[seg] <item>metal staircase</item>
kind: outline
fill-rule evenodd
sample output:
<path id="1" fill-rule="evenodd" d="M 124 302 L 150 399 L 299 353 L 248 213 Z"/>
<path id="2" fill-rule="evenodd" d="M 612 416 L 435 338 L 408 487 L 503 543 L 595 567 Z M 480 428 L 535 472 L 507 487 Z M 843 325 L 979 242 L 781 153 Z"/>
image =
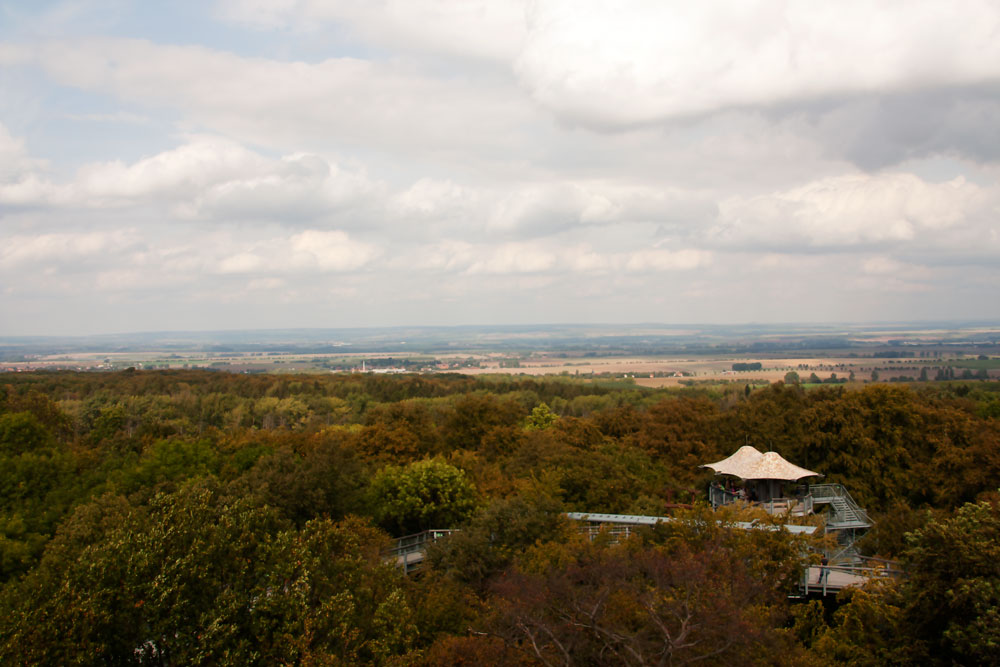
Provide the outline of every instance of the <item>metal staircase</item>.
<path id="1" fill-rule="evenodd" d="M 836 536 L 838 546 L 826 553 L 831 563 L 838 562 L 859 562 L 861 557 L 855 545 L 857 541 L 874 523 L 863 508 L 856 503 L 844 486 L 838 484 L 810 485 L 809 491 L 816 506 L 825 504 L 829 507 L 826 517 L 826 531 Z"/>
<path id="2" fill-rule="evenodd" d="M 810 491 L 813 497 L 814 504 L 828 504 L 830 508 L 826 524 L 828 530 L 866 530 L 874 525 L 867 512 L 856 503 L 850 495 L 846 488 L 839 484 L 810 485 Z"/>

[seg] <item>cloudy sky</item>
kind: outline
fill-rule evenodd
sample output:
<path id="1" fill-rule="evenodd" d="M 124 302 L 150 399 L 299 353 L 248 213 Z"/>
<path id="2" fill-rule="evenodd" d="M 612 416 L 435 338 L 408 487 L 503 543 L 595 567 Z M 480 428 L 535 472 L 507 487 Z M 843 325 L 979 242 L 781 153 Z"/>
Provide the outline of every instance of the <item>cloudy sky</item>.
<path id="1" fill-rule="evenodd" d="M 176 0 L 164 3 L 135 0 L 0 0 L 0 334 L 74 334 L 161 330 L 456 324 L 680 322 L 723 323 L 1000 319 L 1000 4 L 991 0 L 665 2 L 661 0 Z"/>

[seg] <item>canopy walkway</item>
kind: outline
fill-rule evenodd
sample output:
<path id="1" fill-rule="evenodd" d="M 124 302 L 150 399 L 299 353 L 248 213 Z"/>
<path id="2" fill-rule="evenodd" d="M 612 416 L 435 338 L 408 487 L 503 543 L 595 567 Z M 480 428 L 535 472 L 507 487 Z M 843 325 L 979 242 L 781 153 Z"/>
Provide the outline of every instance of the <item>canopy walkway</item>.
<path id="1" fill-rule="evenodd" d="M 438 529 L 424 531 L 414 534 L 398 538 L 393 547 L 383 552 L 384 560 L 402 569 L 406 575 L 418 570 L 424 563 L 429 545 L 453 533 L 456 529 Z"/>
<path id="2" fill-rule="evenodd" d="M 813 594 L 824 596 L 829 594 L 835 595 L 845 588 L 864 585 L 876 580 L 897 579 L 903 575 L 902 571 L 894 566 L 897 564 L 887 561 L 883 561 L 883 565 L 876 566 L 854 565 L 810 565 L 805 570 L 799 586 L 803 597 Z"/>
<path id="3" fill-rule="evenodd" d="M 593 538 L 602 531 L 612 535 L 616 541 L 627 538 L 639 527 L 674 520 L 669 517 L 570 512 L 565 514 L 568 519 L 585 523 L 581 528 L 581 532 L 588 534 Z M 428 547 L 433 543 L 454 533 L 458 529 L 436 529 L 396 538 L 394 545 L 382 553 L 385 561 L 403 569 L 406 575 L 419 570 L 426 558 Z M 812 534 L 816 529 L 812 526 L 789 526 L 784 527 L 790 532 L 797 534 Z M 765 527 L 759 526 L 754 522 L 738 522 L 732 525 L 737 528 L 746 530 Z"/>
<path id="4" fill-rule="evenodd" d="M 879 565 L 850 564 L 810 565 L 805 568 L 799 586 L 799 597 L 815 594 L 823 595 L 836 594 L 847 587 L 862 585 L 876 579 L 900 576 L 900 572 L 891 562 L 883 561 Z M 592 539 L 601 534 L 609 535 L 615 543 L 626 539 L 642 527 L 676 520 L 669 517 L 570 512 L 565 515 L 568 519 L 581 522 L 580 532 L 589 535 Z M 426 559 L 428 547 L 435 542 L 451 535 L 458 529 L 435 529 L 398 538 L 392 547 L 383 553 L 385 561 L 400 568 L 407 574 L 419 571 Z M 813 526 L 787 525 L 780 527 L 759 524 L 755 522 L 738 522 L 730 525 L 734 528 L 745 530 L 774 530 L 783 529 L 794 534 L 810 535 L 817 529 Z M 854 514 L 852 519 L 845 511 L 846 521 L 862 522 L 868 517 L 854 503 L 845 491 L 841 494 L 834 488 L 831 492 L 821 491 L 824 496 L 832 499 L 847 497 L 843 504 Z M 851 563 L 862 563 L 862 557 L 851 553 Z M 826 487 L 838 487 L 844 489 L 839 485 L 822 485 Z"/>

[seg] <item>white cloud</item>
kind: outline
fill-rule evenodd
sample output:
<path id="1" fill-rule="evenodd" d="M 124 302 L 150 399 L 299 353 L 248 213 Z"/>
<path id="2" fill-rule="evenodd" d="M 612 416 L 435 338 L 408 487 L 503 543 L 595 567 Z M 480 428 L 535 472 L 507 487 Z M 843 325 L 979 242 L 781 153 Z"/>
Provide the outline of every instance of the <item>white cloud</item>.
<path id="1" fill-rule="evenodd" d="M 472 244 L 462 241 L 447 240 L 437 243 L 420 246 L 413 248 L 404 256 L 391 258 L 388 263 L 390 267 L 402 271 L 458 272 L 467 269 L 469 265 L 476 261 L 477 250 Z"/>
<path id="2" fill-rule="evenodd" d="M 88 293 L 126 302 L 175 327 L 172 318 L 186 307 L 203 319 L 202 328 L 254 322 L 267 327 L 279 304 L 286 321 L 324 325 L 333 299 L 358 295 L 366 307 L 349 316 L 394 323 L 436 320 L 885 317 L 884 293 L 891 288 L 893 314 L 982 313 L 994 301 L 1000 238 L 999 26 L 995 3 L 223 0 L 214 15 L 235 22 L 215 41 L 217 23 L 171 3 L 134 6 L 135 17 L 171 19 L 144 33 L 107 11 L 110 29 L 76 30 L 71 14 L 56 29 L 32 29 L 42 9 L 25 6 L 0 46 L 0 268 L 5 289 L 38 303 L 0 301 L 0 312 L 26 313 Z M 190 30 L 177 28 L 183 18 L 208 22 Z M 47 308 L 51 323 L 68 317 L 58 307 Z M 86 316 L 114 318 L 111 308 Z"/>
<path id="3" fill-rule="evenodd" d="M 904 268 L 903 264 L 890 257 L 881 255 L 868 258 L 862 265 L 862 269 L 866 274 L 875 275 L 882 275 L 898 273 Z"/>
<path id="4" fill-rule="evenodd" d="M 302 31 L 315 31 L 331 25 L 343 25 L 367 41 L 392 48 L 507 62 L 513 59 L 520 50 L 526 31 L 525 15 L 527 2 L 504 0 L 375 0 L 360 3 L 349 0 L 220 0 L 217 13 L 224 19 L 262 30 L 287 29 Z"/>
<path id="5" fill-rule="evenodd" d="M 55 185 L 37 173 L 24 173 L 16 181 L 8 183 L 0 183 L 0 203 L 12 206 L 58 205 L 64 201 L 69 193 Z"/>
<path id="6" fill-rule="evenodd" d="M 0 184 L 0 203 L 30 206 L 86 207 L 100 209 L 134 206 L 157 206 L 180 218 L 221 219 L 271 219 L 284 220 L 320 217 L 358 203 L 380 192 L 382 186 L 371 181 L 364 172 L 349 172 L 320 156 L 300 153 L 273 159 L 258 154 L 233 141 L 214 136 L 194 136 L 179 147 L 127 164 L 120 161 L 88 164 L 79 169 L 70 183 L 54 184 L 36 173 L 24 174 L 16 183 Z"/>
<path id="7" fill-rule="evenodd" d="M 233 273 L 238 274 L 246 274 L 261 271 L 266 268 L 266 261 L 260 256 L 251 252 L 241 252 L 225 257 L 219 262 L 218 271 L 225 274 Z"/>
<path id="8" fill-rule="evenodd" d="M 72 120 L 86 121 L 90 122 L 116 124 L 146 126 L 151 125 L 153 121 L 149 117 L 129 112 L 120 111 L 115 113 L 103 114 L 90 113 L 86 114 L 68 114 L 66 117 Z"/>
<path id="9" fill-rule="evenodd" d="M 515 242 L 498 244 L 472 244 L 461 242 L 446 242 L 421 248 L 411 257 L 404 257 L 392 263 L 393 268 L 411 271 L 456 272 L 472 275 L 508 275 L 545 273 L 555 275 L 601 275 L 610 272 L 653 273 L 692 270 L 708 265 L 713 260 L 710 252 L 694 249 L 665 250 L 653 248 L 627 252 L 600 252 L 585 244 L 579 244 L 568 247 L 547 240 L 536 242 Z"/>
<path id="10" fill-rule="evenodd" d="M 901 173 L 872 174 L 853 174 L 823 179 L 786 191 L 765 195 L 731 198 L 721 202 L 719 221 L 708 233 L 713 242 L 725 244 L 757 244 L 775 247 L 806 245 L 816 247 L 909 242 L 933 232 L 959 226 L 983 224 L 998 200 L 996 189 L 985 189 L 959 178 L 941 183 L 929 183 L 911 174 Z"/>
<path id="11" fill-rule="evenodd" d="M 293 266 L 314 267 L 322 271 L 348 271 L 360 268 L 369 262 L 378 254 L 378 250 L 371 245 L 351 240 L 346 233 L 339 231 L 307 230 L 291 237 L 290 244 L 293 253 L 290 259 Z"/>
<path id="12" fill-rule="evenodd" d="M 388 206 L 390 212 L 401 220 L 413 222 L 432 222 L 436 221 L 469 223 L 481 219 L 484 203 L 480 191 L 460 185 L 450 180 L 439 180 L 428 178 L 422 178 L 413 183 L 410 187 L 394 196 Z"/>
<path id="13" fill-rule="evenodd" d="M 563 253 L 563 263 L 571 273 L 602 273 L 612 268 L 614 264 L 614 259 L 595 251 L 588 245 L 582 244 L 569 248 Z"/>
<path id="14" fill-rule="evenodd" d="M 554 267 L 557 258 L 555 254 L 540 248 L 536 244 L 520 243 L 509 243 L 488 251 L 484 256 L 473 263 L 467 271 L 472 274 L 482 273 L 491 274 L 533 273 L 544 272 Z"/>
<path id="15" fill-rule="evenodd" d="M 910 280 L 900 276 L 891 275 L 871 276 L 863 275 L 851 280 L 853 287 L 859 290 L 874 293 L 926 293 L 932 290 L 931 284 Z"/>
<path id="16" fill-rule="evenodd" d="M 0 122 L 0 187 L 13 187 L 11 182 L 28 177 L 29 172 L 45 167 L 44 161 L 29 158 L 23 139 L 12 136 L 4 124 Z"/>
<path id="17" fill-rule="evenodd" d="M 290 219 L 316 217 L 359 203 L 381 191 L 381 186 L 370 181 L 364 172 L 351 173 L 317 155 L 297 154 L 287 156 L 252 175 L 222 181 L 203 191 L 192 203 L 191 215 L 202 217 Z"/>
<path id="18" fill-rule="evenodd" d="M 919 87 L 975 84 L 1000 79 L 1000 42 L 994 38 L 1000 26 L 1000 6 L 981 0 L 962 0 L 945 4 L 931 0 L 879 3 L 851 0 L 826 5 L 809 0 L 691 3 L 653 0 L 597 1 L 585 7 L 570 0 L 543 0 L 531 6 L 528 41 L 516 64 L 520 79 L 536 100 L 563 118 L 599 127 L 625 126 L 737 107 L 764 106 L 836 95 L 905 90 Z"/>
<path id="19" fill-rule="evenodd" d="M 120 161 L 87 165 L 78 172 L 74 185 L 79 199 L 88 199 L 99 206 L 118 202 L 147 199 L 161 199 L 171 201 L 192 199 L 207 189 L 222 183 L 247 177 L 264 169 L 266 161 L 237 143 L 215 137 L 196 137 L 184 145 L 138 161 L 128 166 Z"/>
<path id="20" fill-rule="evenodd" d="M 308 277 L 326 274 L 347 274 L 367 268 L 382 252 L 377 246 L 353 239 L 343 231 L 308 229 L 284 234 L 213 232 L 194 239 L 183 235 L 163 235 L 160 230 L 124 230 L 103 232 L 24 234 L 0 237 L 0 270 L 11 275 L 17 274 L 25 283 L 33 283 L 44 277 L 51 284 L 61 276 L 74 276 L 74 289 L 82 289 L 89 285 L 99 290 L 140 293 L 144 289 L 177 285 L 209 285 L 229 277 L 245 277 L 252 289 L 276 289 L 282 285 L 310 281 Z"/>
<path id="21" fill-rule="evenodd" d="M 267 238 L 239 244 L 224 256 L 214 260 L 216 273 L 254 275 L 347 272 L 361 269 L 379 255 L 379 249 L 373 245 L 351 239 L 346 232 L 309 229 L 284 237 Z"/>
<path id="22" fill-rule="evenodd" d="M 539 186 L 530 185 L 516 189 L 496 202 L 492 209 L 488 223 L 489 227 L 500 230 L 517 229 L 551 230 L 577 224 L 598 223 L 613 221 L 620 212 L 620 208 L 607 196 L 577 184 L 565 183 Z"/>
<path id="23" fill-rule="evenodd" d="M 278 278 L 262 278 L 250 280 L 246 285 L 246 288 L 251 291 L 260 291 L 281 289 L 288 284 L 285 280 Z"/>
<path id="24" fill-rule="evenodd" d="M 512 129 L 534 113 L 528 100 L 510 93 L 516 89 L 470 76 L 435 77 L 398 61 L 378 62 L 346 57 L 328 59 L 315 63 L 244 57 L 200 46 L 158 45 L 143 39 L 60 40 L 16 47 L 20 60 L 37 64 L 58 83 L 90 91 L 109 93 L 131 102 L 180 110 L 190 121 L 247 142 L 297 151 L 351 147 L 443 151 L 474 148 L 480 152 L 496 152 L 510 145 Z"/>
<path id="25" fill-rule="evenodd" d="M 684 249 L 673 251 L 662 249 L 651 249 L 638 251 L 630 254 L 625 264 L 627 270 L 635 272 L 690 270 L 711 264 L 712 257 L 710 252 L 696 249 Z"/>
<path id="26" fill-rule="evenodd" d="M 477 187 L 460 185 L 452 181 L 421 179 L 393 198 L 388 210 L 403 223 L 449 223 L 453 232 L 471 236 L 483 233 L 501 237 L 513 235 L 532 238 L 545 237 L 555 232 L 582 227 L 602 227 L 624 222 L 692 221 L 698 214 L 712 210 L 706 206 L 706 194 L 701 191 L 639 185 L 626 185 L 598 180 L 577 182 L 570 180 L 500 183 Z"/>
<path id="27" fill-rule="evenodd" d="M 15 235 L 0 239 L 0 268 L 13 268 L 28 264 L 45 265 L 52 263 L 67 264 L 82 259 L 98 257 L 105 253 L 119 252 L 136 242 L 136 234 L 131 230 L 107 232 L 65 233 L 46 233 L 38 235 Z"/>
<path id="28" fill-rule="evenodd" d="M 130 266 L 99 271 L 95 274 L 92 287 L 106 294 L 142 294 L 147 291 L 167 288 L 173 290 L 181 289 L 185 290 L 196 284 L 197 276 L 192 274 L 160 271 L 153 267 Z M 88 284 L 84 287 L 89 289 L 92 285 Z"/>

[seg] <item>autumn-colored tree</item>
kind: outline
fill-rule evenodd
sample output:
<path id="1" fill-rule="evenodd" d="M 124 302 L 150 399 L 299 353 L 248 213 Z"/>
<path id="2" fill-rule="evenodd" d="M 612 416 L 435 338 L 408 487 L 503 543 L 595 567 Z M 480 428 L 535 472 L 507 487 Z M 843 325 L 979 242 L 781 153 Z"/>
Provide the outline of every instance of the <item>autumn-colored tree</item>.
<path id="1" fill-rule="evenodd" d="M 600 539 L 539 548 L 516 570 L 496 583 L 494 613 L 483 630 L 547 665 L 604 664 L 645 665 L 686 665 L 706 660 L 744 664 L 796 664 L 803 651 L 785 634 L 775 629 L 783 613 L 782 596 L 761 579 L 753 576 L 736 552 L 726 549 L 701 550 L 697 544 L 677 543 L 658 546 L 631 541 L 623 545 Z"/>
<path id="2" fill-rule="evenodd" d="M 298 440 L 298 451 L 285 447 L 259 458 L 249 471 L 233 482 L 235 486 L 244 489 L 246 493 L 260 494 L 265 501 L 279 509 L 299 526 L 314 518 L 326 517 L 341 519 L 352 513 L 360 513 L 363 509 L 363 493 L 369 473 L 367 467 L 354 448 L 335 433 L 322 432 Z"/>
<path id="3" fill-rule="evenodd" d="M 564 538 L 568 533 L 569 528 L 565 519 L 560 513 L 561 505 L 551 489 L 534 487 L 508 498 L 496 498 L 460 532 L 434 545 L 430 551 L 430 561 L 435 569 L 479 589 L 488 581 L 511 565 L 515 558 L 531 547 L 543 542 Z"/>
<path id="4" fill-rule="evenodd" d="M 656 456 L 665 457 L 676 471 L 676 476 L 687 485 L 691 485 L 700 473 L 698 465 L 715 460 L 723 453 L 717 445 L 720 414 L 718 406 L 706 397 L 683 397 L 659 401 L 647 410 L 642 425 L 629 440 Z"/>

